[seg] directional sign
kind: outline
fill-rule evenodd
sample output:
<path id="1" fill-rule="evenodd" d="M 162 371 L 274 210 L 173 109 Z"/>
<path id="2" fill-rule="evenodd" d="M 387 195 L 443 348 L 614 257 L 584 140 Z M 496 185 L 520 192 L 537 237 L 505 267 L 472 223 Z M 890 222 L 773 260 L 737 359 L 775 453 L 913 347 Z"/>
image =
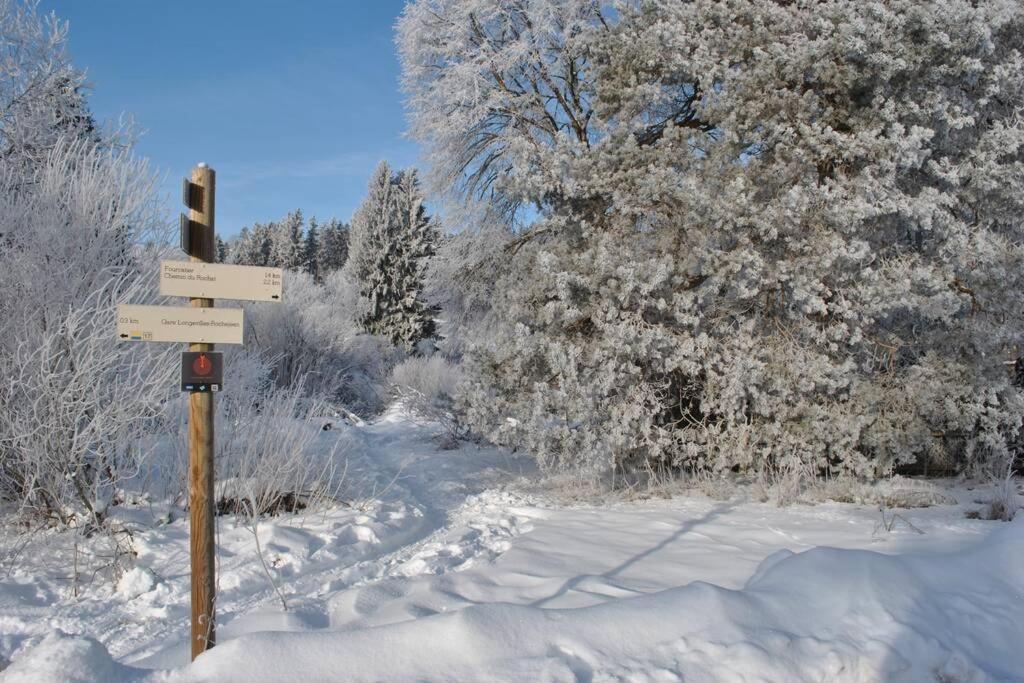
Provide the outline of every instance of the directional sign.
<path id="1" fill-rule="evenodd" d="M 243 344 L 243 311 L 239 309 L 150 306 L 120 304 L 117 310 L 117 334 L 120 341 L 181 342 L 192 343 Z"/>
<path id="2" fill-rule="evenodd" d="M 215 264 L 198 262 L 161 261 L 160 278 L 160 291 L 162 295 L 257 301 L 282 301 L 282 269 L 267 267 Z"/>

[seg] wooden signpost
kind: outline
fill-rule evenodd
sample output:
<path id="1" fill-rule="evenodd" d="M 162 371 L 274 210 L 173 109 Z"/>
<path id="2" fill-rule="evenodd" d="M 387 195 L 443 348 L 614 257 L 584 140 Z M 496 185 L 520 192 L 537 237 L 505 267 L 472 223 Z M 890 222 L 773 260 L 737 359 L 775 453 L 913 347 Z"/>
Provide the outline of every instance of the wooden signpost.
<path id="1" fill-rule="evenodd" d="M 214 392 L 223 389 L 223 362 L 221 354 L 213 350 L 214 343 L 243 344 L 243 311 L 239 309 L 214 309 L 214 298 L 256 301 L 282 301 L 283 272 L 276 268 L 213 264 L 215 249 L 215 172 L 201 162 L 183 183 L 183 199 L 190 213 L 182 216 L 181 245 L 190 261 L 162 261 L 160 268 L 160 292 L 165 295 L 190 297 L 190 307 L 118 305 L 117 336 L 120 341 L 165 342 L 186 342 L 189 346 L 182 358 L 182 390 L 189 392 L 189 486 L 191 585 L 191 651 L 193 659 L 215 645 L 214 448 Z"/>
<path id="2" fill-rule="evenodd" d="M 216 593 L 214 505 L 214 394 L 189 392 L 189 468 L 188 472 L 190 521 L 191 599 L 191 650 L 193 659 L 215 645 L 215 601 Z M 192 170 L 190 186 L 185 198 L 189 213 L 191 261 L 213 260 L 215 241 L 215 172 L 202 163 Z M 197 309 L 213 309 L 214 300 L 206 298 L 190 298 L 190 305 Z M 188 347 L 189 352 L 213 352 L 213 344 L 193 341 Z"/>

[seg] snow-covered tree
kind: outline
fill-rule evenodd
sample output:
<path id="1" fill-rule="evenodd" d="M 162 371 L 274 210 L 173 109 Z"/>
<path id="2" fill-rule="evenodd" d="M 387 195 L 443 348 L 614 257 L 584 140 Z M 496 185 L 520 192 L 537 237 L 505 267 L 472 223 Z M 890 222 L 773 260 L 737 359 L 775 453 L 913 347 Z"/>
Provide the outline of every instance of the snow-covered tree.
<path id="1" fill-rule="evenodd" d="M 883 4 L 836 0 L 808 4 L 756 0 L 620 3 L 613 12 L 586 0 L 418 0 L 408 5 L 398 29 L 414 132 L 429 148 L 439 191 L 490 196 L 499 208 L 527 202 L 537 217 L 497 258 L 495 318 L 504 333 L 478 336 L 473 359 L 477 380 L 464 400 L 471 422 L 500 442 L 525 444 L 547 465 L 595 472 L 689 468 L 880 474 L 913 462 L 952 469 L 1015 454 L 1024 400 L 1009 371 L 1019 354 L 1024 315 L 1019 292 L 1024 282 L 1024 6 L 1008 0 L 895 0 Z"/>
<path id="2" fill-rule="evenodd" d="M 319 248 L 317 254 L 317 269 L 320 275 L 321 279 L 326 278 L 328 274 L 342 269 L 348 259 L 349 251 L 349 228 L 338 220 L 333 218 L 322 227 Z"/>
<path id="3" fill-rule="evenodd" d="M 295 270 L 301 267 L 303 259 L 303 243 L 304 221 L 301 210 L 297 210 L 290 213 L 278 222 L 271 224 L 271 251 L 268 265 L 291 270 Z"/>
<path id="4" fill-rule="evenodd" d="M 319 265 L 320 237 L 318 221 L 315 216 L 310 218 L 309 225 L 303 242 L 302 257 L 302 269 L 319 283 L 321 279 L 318 266 Z"/>
<path id="5" fill-rule="evenodd" d="M 255 266 L 273 266 L 273 250 L 274 224 L 254 223 L 251 229 L 247 227 L 243 227 L 238 236 L 233 240 L 229 250 L 229 259 L 231 263 Z"/>
<path id="6" fill-rule="evenodd" d="M 387 256 L 388 232 L 395 223 L 394 185 L 390 166 L 382 161 L 375 170 L 369 182 L 367 196 L 354 214 L 349 233 L 348 256 L 344 269 L 350 280 L 361 287 L 373 277 L 378 259 Z"/>
<path id="7" fill-rule="evenodd" d="M 423 0 L 408 3 L 397 26 L 404 84 L 413 113 L 412 133 L 427 145 L 430 162 L 430 188 L 443 194 L 455 192 L 464 200 L 482 196 L 501 213 L 512 213 L 523 201 L 536 204 L 540 184 L 558 184 L 557 158 L 578 146 L 585 148 L 593 133 L 593 81 L 587 76 L 590 35 L 611 21 L 594 0 Z M 534 192 L 518 187 L 521 182 L 531 186 Z"/>
<path id="8" fill-rule="evenodd" d="M 115 145 L 123 142 L 115 135 L 101 136 L 85 102 L 85 75 L 71 64 L 66 52 L 67 24 L 58 20 L 53 14 L 40 16 L 34 3 L 27 3 L 16 0 L 0 0 L 0 156 L 8 169 L 16 169 L 24 177 L 29 177 L 34 169 L 45 162 L 48 154 L 60 140 L 87 139 L 95 143 Z"/>
<path id="9" fill-rule="evenodd" d="M 411 170 L 394 175 L 386 162 L 381 162 L 370 181 L 368 195 L 355 214 L 350 231 L 349 257 L 345 267 L 347 278 L 358 286 L 361 295 L 360 319 L 366 331 L 388 338 L 394 343 L 410 349 L 433 332 L 432 316 L 422 300 L 423 276 L 426 260 L 433 252 L 435 230 L 427 218 L 415 172 Z"/>
<path id="10" fill-rule="evenodd" d="M 244 227 L 236 237 L 227 246 L 228 260 L 233 263 L 249 265 L 278 267 L 308 272 L 318 283 L 328 274 L 340 269 L 348 258 L 348 227 L 333 217 L 322 226 L 315 217 L 310 219 L 308 229 L 304 229 L 304 220 L 301 210 L 295 210 L 279 221 L 267 223 L 254 223 L 252 227 Z"/>
<path id="11" fill-rule="evenodd" d="M 386 335 L 407 348 L 414 348 L 419 341 L 432 337 L 435 331 L 434 312 L 424 300 L 425 276 L 428 264 L 435 253 L 439 232 L 433 221 L 427 216 L 417 172 L 413 169 L 406 169 L 395 176 L 396 191 L 395 195 L 397 224 L 395 228 L 398 245 L 397 257 L 394 263 L 394 287 L 399 296 L 397 303 L 398 313 Z"/>
<path id="12" fill-rule="evenodd" d="M 39 16 L 36 3 L 0 0 L 0 307 L 3 329 L 0 345 L 0 499 L 20 510 L 64 523 L 103 525 L 112 496 L 124 479 L 135 474 L 145 461 L 142 437 L 158 423 L 171 389 L 172 360 L 165 349 L 141 349 L 117 343 L 111 338 L 117 302 L 145 303 L 156 291 L 143 272 L 155 272 L 154 252 L 141 244 L 166 238 L 154 199 L 154 177 L 143 163 L 131 157 L 118 133 L 100 133 L 85 102 L 83 74 L 72 67 L 66 55 L 66 25 L 49 16 Z"/>

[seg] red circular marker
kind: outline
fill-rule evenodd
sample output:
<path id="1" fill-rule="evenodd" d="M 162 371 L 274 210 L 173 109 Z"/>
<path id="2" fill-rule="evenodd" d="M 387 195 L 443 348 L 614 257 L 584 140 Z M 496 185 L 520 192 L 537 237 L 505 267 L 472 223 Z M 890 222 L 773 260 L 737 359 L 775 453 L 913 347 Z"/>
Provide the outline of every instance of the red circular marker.
<path id="1" fill-rule="evenodd" d="M 196 374 L 202 376 L 209 375 L 213 368 L 213 364 L 207 355 L 201 354 L 193 361 L 192 368 Z"/>

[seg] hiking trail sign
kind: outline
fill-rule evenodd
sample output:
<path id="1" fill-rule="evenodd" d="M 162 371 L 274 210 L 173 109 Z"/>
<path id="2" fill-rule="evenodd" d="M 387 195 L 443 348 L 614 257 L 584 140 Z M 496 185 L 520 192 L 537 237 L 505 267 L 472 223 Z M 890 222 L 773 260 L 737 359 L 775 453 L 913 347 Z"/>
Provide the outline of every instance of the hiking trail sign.
<path id="1" fill-rule="evenodd" d="M 276 268 L 217 264 L 213 263 L 215 251 L 215 171 L 201 162 L 183 182 L 183 200 L 190 213 L 181 216 L 181 248 L 192 259 L 186 262 L 165 260 L 160 263 L 160 291 L 163 295 L 189 297 L 190 307 L 178 307 L 122 304 L 117 306 L 117 340 L 129 342 L 182 342 L 190 345 L 182 355 L 181 386 L 189 395 L 189 448 L 188 457 L 191 605 L 191 653 L 193 659 L 216 644 L 215 612 L 216 580 L 214 510 L 214 393 L 223 390 L 223 355 L 213 349 L 213 344 L 243 344 L 243 310 L 236 308 L 214 308 L 214 299 L 281 302 L 283 270 Z"/>
<path id="2" fill-rule="evenodd" d="M 243 309 L 152 306 L 120 304 L 117 308 L 117 336 L 122 341 L 243 344 Z"/>
<path id="3" fill-rule="evenodd" d="M 207 263 L 198 261 L 188 262 L 163 260 L 160 267 L 160 293 L 164 295 L 221 299 L 278 302 L 282 300 L 282 287 L 283 271 L 279 268 Z"/>
<path id="4" fill-rule="evenodd" d="M 219 352 L 209 351 L 194 352 L 188 351 L 181 354 L 181 379 L 183 391 L 198 392 L 218 392 L 223 383 L 223 354 Z"/>

